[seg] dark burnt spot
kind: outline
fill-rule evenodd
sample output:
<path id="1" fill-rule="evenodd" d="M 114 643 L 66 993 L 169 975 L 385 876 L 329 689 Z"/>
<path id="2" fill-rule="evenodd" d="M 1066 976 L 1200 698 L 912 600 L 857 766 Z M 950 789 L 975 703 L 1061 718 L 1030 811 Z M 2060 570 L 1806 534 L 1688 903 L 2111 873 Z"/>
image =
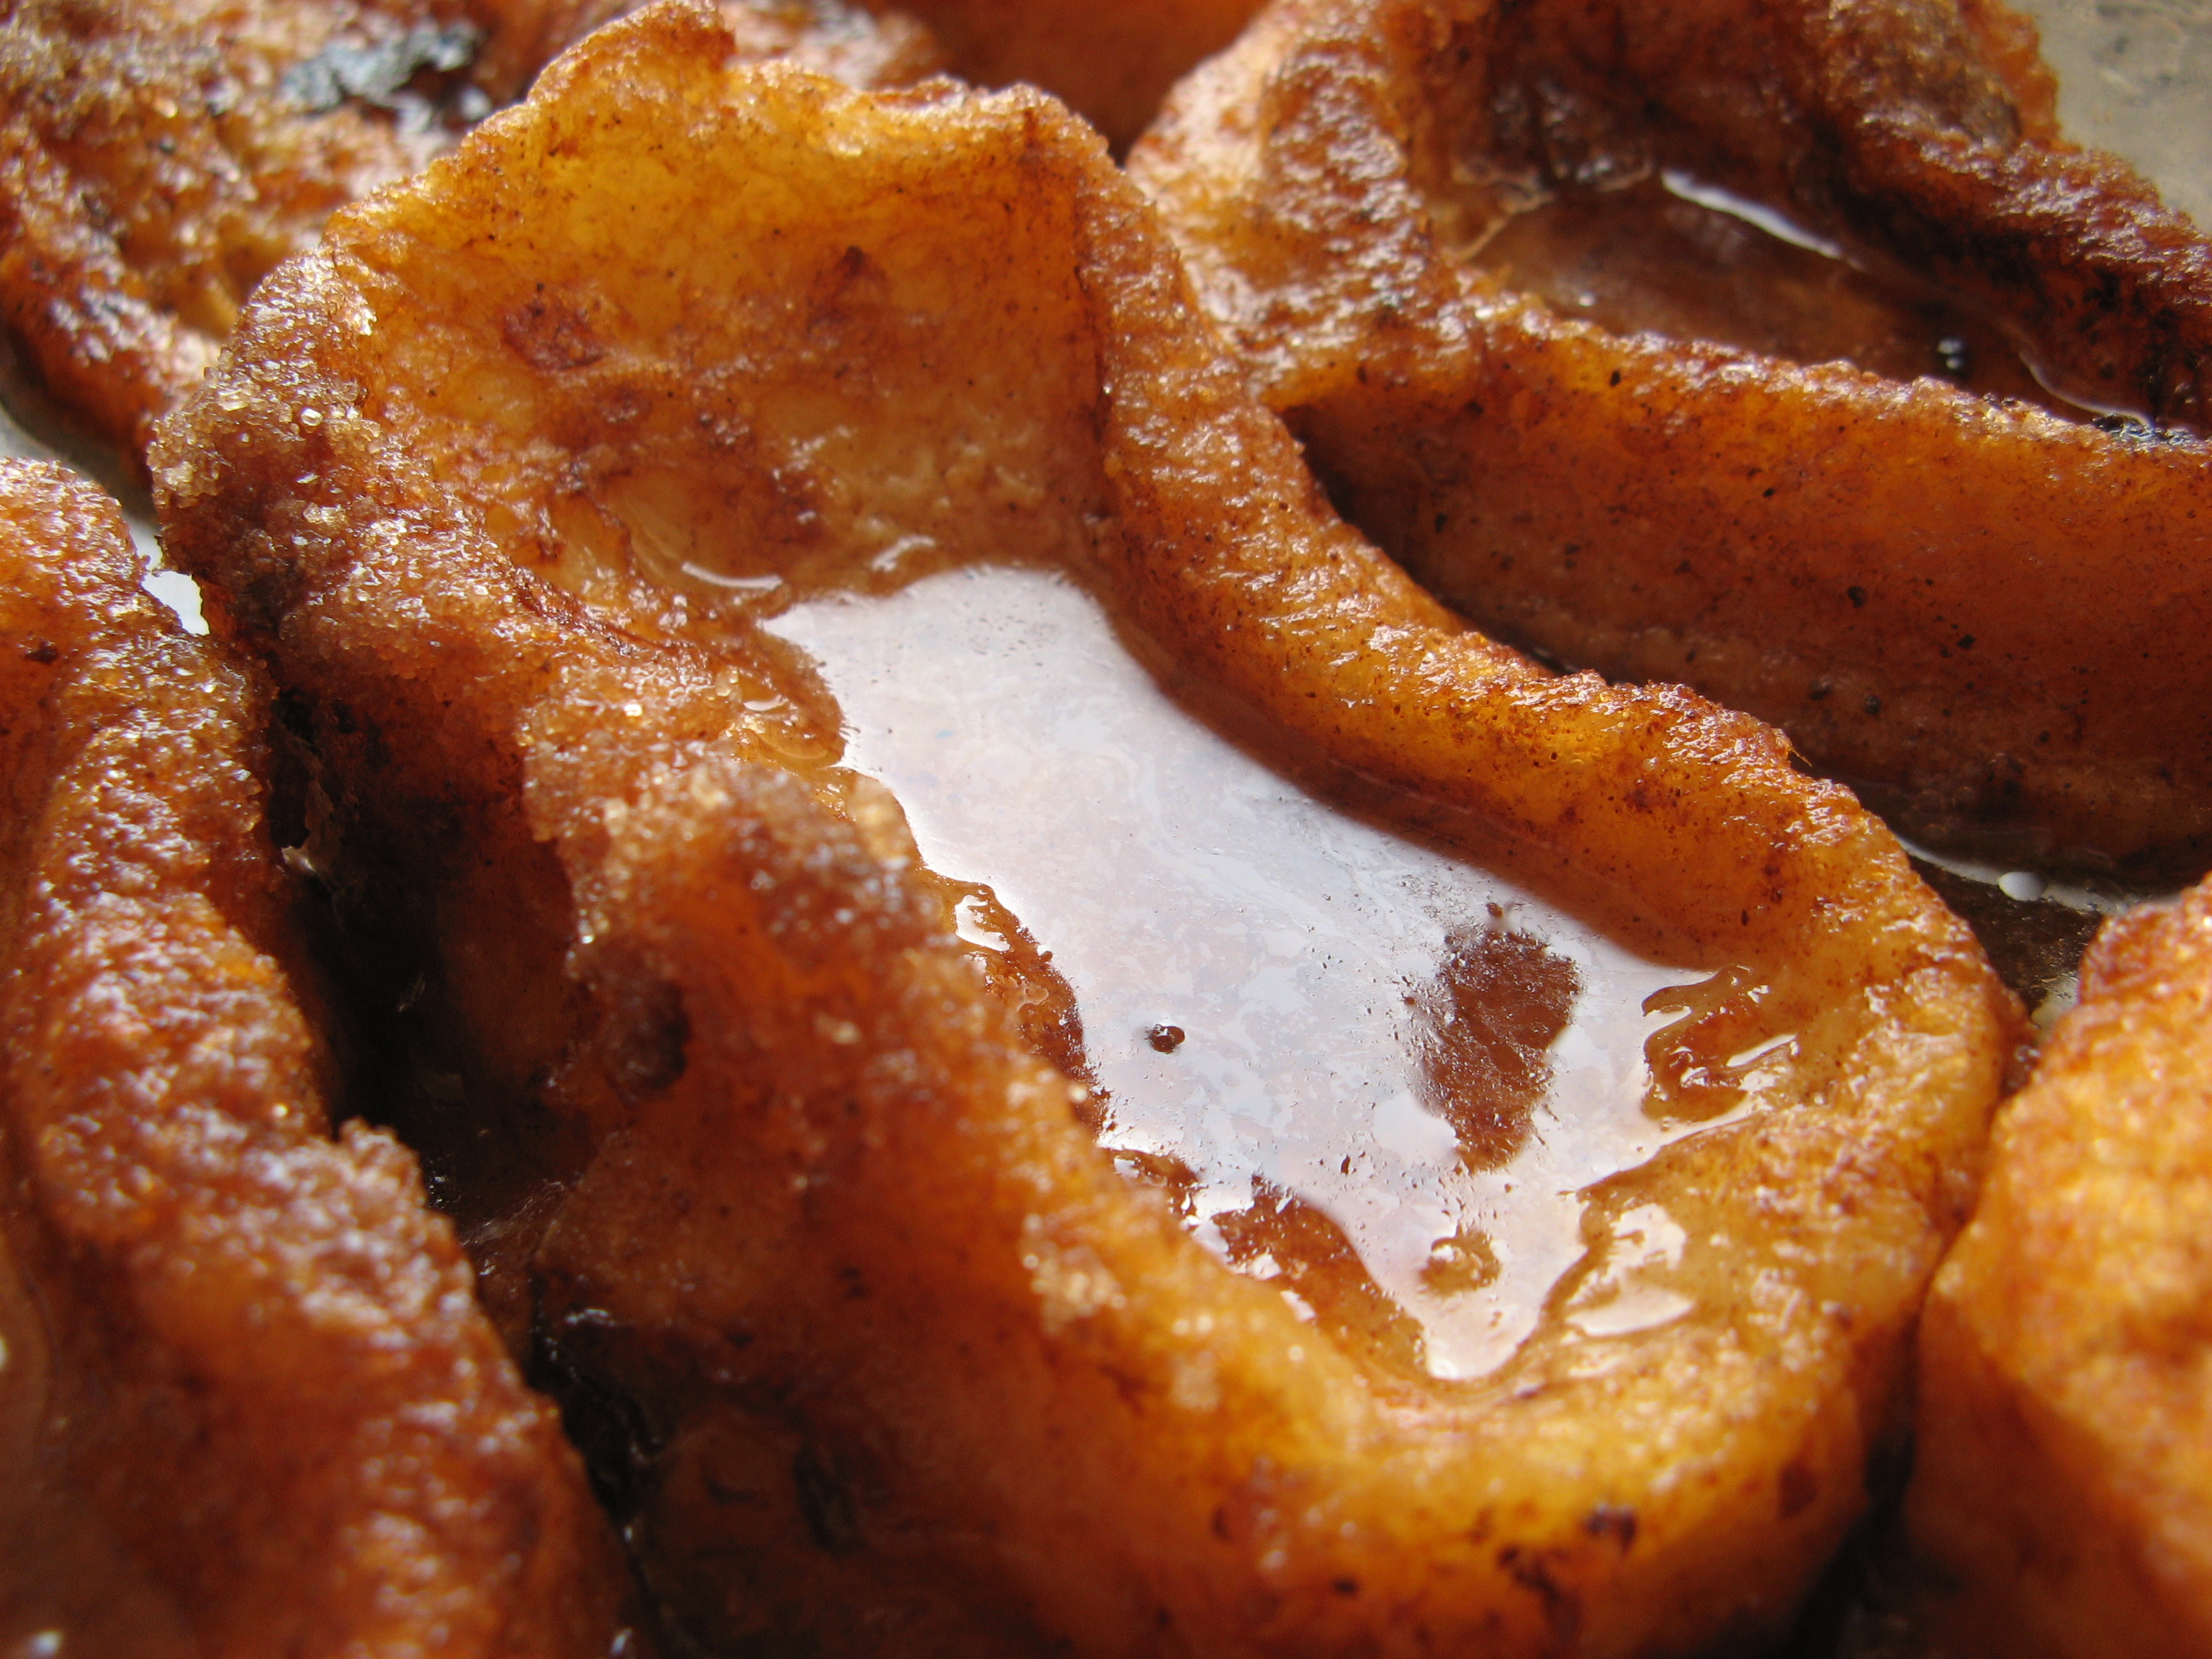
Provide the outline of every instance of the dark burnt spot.
<path id="1" fill-rule="evenodd" d="M 809 335 L 825 345 L 845 342 L 856 331 L 866 329 L 890 304 L 891 288 L 888 271 L 864 249 L 849 244 L 815 281 L 810 300 Z"/>
<path id="2" fill-rule="evenodd" d="M 501 336 L 507 346 L 533 368 L 545 374 L 577 369 L 598 362 L 605 356 L 605 348 L 596 338 L 588 319 L 580 309 L 560 297 L 541 289 L 533 298 L 507 313 L 501 319 Z"/>
<path id="3" fill-rule="evenodd" d="M 313 708 L 304 693 L 295 688 L 286 688 L 279 692 L 274 701 L 274 711 L 281 729 L 292 738 L 302 744 L 312 743 L 314 727 Z"/>
<path id="4" fill-rule="evenodd" d="M 679 989 L 671 981 L 648 978 L 624 979 L 607 993 L 610 999 L 606 1068 L 614 1089 L 627 1103 L 638 1104 L 661 1095 L 680 1079 L 685 1071 L 690 1027 Z"/>
<path id="5" fill-rule="evenodd" d="M 1545 1553 L 1509 1545 L 1498 1552 L 1498 1564 L 1520 1587 L 1539 1597 L 1555 1642 L 1561 1649 L 1571 1648 L 1580 1629 L 1579 1597 L 1571 1588 L 1559 1583 Z"/>

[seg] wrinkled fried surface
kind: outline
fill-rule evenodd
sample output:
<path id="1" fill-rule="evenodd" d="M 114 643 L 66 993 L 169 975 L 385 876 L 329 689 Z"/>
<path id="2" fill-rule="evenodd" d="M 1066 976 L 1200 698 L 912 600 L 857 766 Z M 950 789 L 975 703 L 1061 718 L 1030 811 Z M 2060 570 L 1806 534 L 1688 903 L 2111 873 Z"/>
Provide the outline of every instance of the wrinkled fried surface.
<path id="1" fill-rule="evenodd" d="M 1131 167 L 1169 216 L 1205 297 L 1352 517 L 1455 606 L 1507 637 L 1617 678 L 1682 680 L 1785 726 L 1801 750 L 1920 833 L 2017 857 L 2195 873 L 2212 860 L 2211 478 L 2202 440 L 2212 313 L 2212 248 L 2119 164 L 2061 144 L 2030 31 L 1998 6 L 1936 1 L 1493 7 L 1478 0 L 1285 0 L 1179 90 Z M 1659 168 L 1778 210 L 1878 270 L 1923 271 L 2012 332 L 2045 380 L 2079 399 L 2141 410 L 2160 426 L 2110 432 L 1943 383 L 1934 349 L 1918 379 L 1887 380 L 1802 344 L 1809 366 L 1710 343 L 1609 331 L 1477 267 L 1528 203 L 1577 196 L 1597 216 Z M 1834 322 L 1845 297 L 1819 289 L 1806 327 Z"/>
<path id="2" fill-rule="evenodd" d="M 544 1350 L 671 1616 L 714 1651 L 810 1644 L 831 1653 L 1681 1652 L 1774 1631 L 1863 1501 L 1869 1445 L 1894 1430 L 1903 1339 L 1936 1255 L 1962 1212 L 2016 1016 L 1975 948 L 1846 793 L 1796 775 L 1777 734 L 1686 694 L 1553 678 L 1460 626 L 1334 515 L 1199 313 L 1163 234 L 1092 133 L 1035 94 L 859 95 L 793 70 L 733 70 L 711 12 L 676 4 L 604 30 L 416 183 L 337 217 L 322 248 L 264 287 L 220 373 L 167 428 L 155 458 L 167 546 L 207 580 L 217 628 L 270 659 L 325 760 L 317 855 L 384 934 L 465 1123 L 537 1162 L 478 1222 L 498 1253 L 533 1249 Z M 1606 1272 L 1616 1218 L 1660 1203 L 1687 1237 L 1665 1281 L 1695 1304 L 1675 1322 L 1595 1344 L 1553 1316 L 1504 1370 L 1474 1384 L 1398 1372 L 1206 1253 L 1156 1192 L 1121 1179 L 1076 1116 L 1077 1093 L 978 970 L 892 799 L 839 763 L 838 718 L 807 664 L 754 628 L 764 592 L 885 591 L 916 573 L 880 554 L 928 538 L 946 561 L 1022 561 L 1063 569 L 1279 753 L 1318 752 L 1411 793 L 1410 814 L 1679 960 L 1749 975 L 1795 1047 L 1748 1112 L 1593 1190 L 1583 1276 Z M 1724 1070 L 1745 1035 L 1720 1020 L 1703 1060 Z M 501 1182 L 454 1157 L 454 1189 Z"/>
<path id="3" fill-rule="evenodd" d="M 0 462 L 0 690 L 9 714 L 0 752 L 8 807 L 0 836 L 0 1017 L 6 1039 L 0 1085 L 0 1638 L 12 1648 L 50 1631 L 66 1652 L 261 1656 L 330 1653 L 605 1656 L 617 1635 L 623 1568 L 550 1406 L 526 1391 L 473 1301 L 470 1271 L 447 1224 L 428 1212 L 412 1158 L 380 1130 L 329 1127 L 330 1067 L 268 828 L 259 684 L 148 599 L 118 511 L 57 468 Z"/>
<path id="4" fill-rule="evenodd" d="M 248 292 L 275 264 L 311 246 L 332 210 L 414 171 L 495 104 L 516 98 L 544 61 L 622 7 L 617 0 L 21 0 L 0 21 L 0 316 L 25 366 L 63 414 L 133 458 L 143 453 L 155 420 L 196 383 L 219 351 Z M 764 58 L 794 57 L 866 85 L 911 80 L 936 68 L 935 48 L 913 23 L 894 15 L 879 25 L 831 0 L 732 0 L 738 52 Z"/>
<path id="5" fill-rule="evenodd" d="M 1917 1465 L 1907 1508 L 1915 1540 L 1949 1583 L 1929 1607 L 1942 1651 L 2047 1656 L 2198 1653 L 2212 1644 L 2212 1342 L 2205 1311 L 2212 1290 L 2212 889 L 2199 886 L 2173 908 L 2145 908 L 2108 924 L 2084 963 L 2081 1004 L 2058 1028 L 2028 1087 L 2006 1108 L 1993 1144 L 1990 1179 L 1979 1211 L 1938 1275 L 1923 1328 Z"/>

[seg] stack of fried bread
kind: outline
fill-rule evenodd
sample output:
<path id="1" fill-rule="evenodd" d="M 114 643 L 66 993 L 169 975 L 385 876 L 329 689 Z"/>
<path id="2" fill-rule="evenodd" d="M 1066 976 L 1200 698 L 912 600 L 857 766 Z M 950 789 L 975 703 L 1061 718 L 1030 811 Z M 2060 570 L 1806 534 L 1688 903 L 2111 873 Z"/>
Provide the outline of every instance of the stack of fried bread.
<path id="1" fill-rule="evenodd" d="M 1245 6 L 1188 9 L 1160 29 L 1000 4 L 887 15 L 666 0 L 646 8 L 261 15 L 188 43 L 184 8 L 0 20 L 0 72 L 18 66 L 0 194 L 25 229 L 0 269 L 17 350 L 53 403 L 144 457 L 167 561 L 198 579 L 212 638 L 187 637 L 143 595 L 114 509 L 52 468 L 8 471 L 9 720 L 0 1114 L 0 1644 L 142 1654 L 1693 1655 L 1772 1650 L 1919 1440 L 1910 1515 L 1916 1639 L 1941 1652 L 2001 1620 L 2016 1651 L 2074 1653 L 2121 1620 L 2142 1652 L 2212 1644 L 2193 1471 L 2155 1455 L 2197 1424 L 2192 1112 L 2206 963 L 2198 903 L 2109 938 L 2035 1079 L 2021 1005 L 1841 775 L 1923 835 L 2161 877 L 2206 864 L 2197 495 L 2212 251 L 2115 164 L 2063 147 L 2029 30 L 1992 4 L 1487 6 L 1473 0 L 1279 0 L 1182 85 L 1121 168 L 1165 84 L 1245 23 Z M 1313 799 L 1522 898 L 1435 921 L 1425 966 L 1379 1016 L 1407 1048 L 1306 1177 L 1206 1162 L 1224 1131 L 1152 1139 L 1079 951 L 945 852 L 938 802 L 873 759 L 857 688 L 796 620 L 860 614 L 999 573 L 1081 605 L 1178 717 Z M 1733 259 L 1764 336 L 1707 338 L 1690 309 L 1576 314 L 1553 273 L 1617 210 L 1686 236 L 1723 194 L 1844 254 L 1834 304 L 1791 301 L 1780 255 Z M 165 124 L 200 195 L 161 194 L 158 236 L 94 202 L 103 155 Z M 162 72 L 68 117 L 24 63 L 102 28 Z M 1352 1172 L 1419 1167 L 1443 1170 L 1373 1201 L 1418 1228 L 1437 1192 L 1473 1195 L 1396 1279 Z M 2080 584 L 2156 568 L 2162 586 L 2057 645 Z M 1616 1155 L 1572 1165 L 1602 1096 L 1630 1126 Z M 1568 1218 L 1548 1268 L 1510 1206 L 1550 1203 Z M 1576 1093 L 1608 1018 L 1631 1035 L 1603 1091 Z M 2091 1401 L 2117 1388 L 2146 1402 L 2130 1433 L 2099 1435 Z M 1145 1053 L 1206 1054 L 1212 1033 L 1158 1023 Z M 1479 1357 L 1456 1335 L 1478 1303 L 1510 1322 Z M 2072 1220 L 2054 1228 L 2026 1194 L 2060 1170 Z M 1311 1123 L 1319 1080 L 1250 1109 Z M 2126 1297 L 2101 1293 L 2113 1252 L 2143 1263 Z M 1040 784 L 999 815 L 1048 818 Z"/>

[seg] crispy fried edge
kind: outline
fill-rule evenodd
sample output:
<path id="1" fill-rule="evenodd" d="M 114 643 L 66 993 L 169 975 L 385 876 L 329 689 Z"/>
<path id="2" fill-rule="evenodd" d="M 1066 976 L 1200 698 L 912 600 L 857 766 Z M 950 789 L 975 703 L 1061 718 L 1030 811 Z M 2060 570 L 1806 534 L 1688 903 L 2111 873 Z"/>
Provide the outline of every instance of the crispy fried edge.
<path id="1" fill-rule="evenodd" d="M 2108 923 L 2083 963 L 2081 1002 L 2056 1030 L 2032 1079 L 2000 1116 L 1983 1203 L 1939 1272 L 1925 1316 L 1921 1356 L 1917 1461 L 1905 1511 L 1912 1535 L 1939 1581 L 1921 1601 L 1939 1638 L 1965 1652 L 1997 1643 L 2022 1656 L 2143 1656 L 2198 1650 L 2212 1641 L 2212 1464 L 2207 1464 L 2203 1378 L 2212 1358 L 2202 1311 L 2212 1277 L 2203 1250 L 2212 1195 L 2212 887 L 2198 886 L 2172 907 L 2148 907 Z"/>
<path id="2" fill-rule="evenodd" d="M 386 1135 L 356 1122 L 331 1136 L 329 1058 L 295 987 L 311 983 L 266 826 L 261 683 L 143 595 L 140 566 L 114 505 L 54 467 L 0 461 L 9 559 L 7 830 L 4 1119 L 9 1238 L 39 1286 L 62 1380 L 52 1403 L 71 1472 L 210 1650 L 244 1655 L 434 1641 L 469 1654 L 604 1656 L 613 1639 L 627 1579 L 550 1405 L 526 1392 L 473 1302 L 469 1270 L 447 1225 L 429 1213 L 410 1158 Z"/>

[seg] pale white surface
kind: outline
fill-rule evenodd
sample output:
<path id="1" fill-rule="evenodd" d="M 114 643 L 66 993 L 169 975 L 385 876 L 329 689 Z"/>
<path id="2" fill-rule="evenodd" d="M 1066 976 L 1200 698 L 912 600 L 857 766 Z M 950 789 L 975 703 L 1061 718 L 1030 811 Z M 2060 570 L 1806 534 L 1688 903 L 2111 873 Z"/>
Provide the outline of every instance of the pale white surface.
<path id="1" fill-rule="evenodd" d="M 2109 149 L 2125 157 L 2157 185 L 2167 204 L 2191 215 L 2201 227 L 2212 227 L 2212 0 L 2011 0 L 2016 9 L 2038 21 L 2046 57 L 2060 77 L 2060 119 L 2069 136 L 2078 143 Z"/>

